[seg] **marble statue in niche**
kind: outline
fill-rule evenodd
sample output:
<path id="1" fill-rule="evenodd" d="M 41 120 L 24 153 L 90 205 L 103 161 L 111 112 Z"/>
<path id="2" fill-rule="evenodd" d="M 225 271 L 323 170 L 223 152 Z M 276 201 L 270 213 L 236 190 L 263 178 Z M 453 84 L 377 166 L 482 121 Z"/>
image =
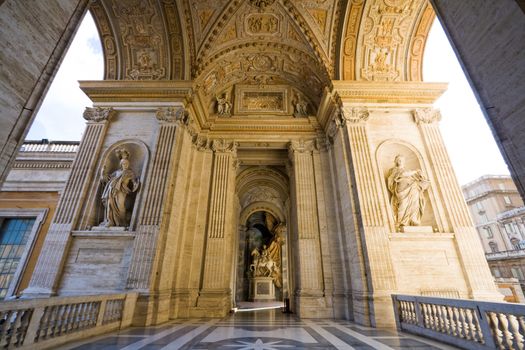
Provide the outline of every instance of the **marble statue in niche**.
<path id="1" fill-rule="evenodd" d="M 409 170 L 405 169 L 405 158 L 401 155 L 397 155 L 394 160 L 395 166 L 388 171 L 387 178 L 387 186 L 391 196 L 391 204 L 394 215 L 395 223 L 397 231 L 402 231 L 404 226 L 416 226 L 420 225 L 421 219 L 424 211 L 425 203 L 424 192 L 429 188 L 429 182 L 422 173 L 420 169 L 416 170 Z"/>
<path id="2" fill-rule="evenodd" d="M 114 152 L 120 160 L 119 164 L 120 168 L 112 173 L 108 173 L 105 166 L 103 167 L 101 177 L 104 187 L 101 198 L 104 209 L 104 220 L 100 226 L 109 227 L 128 227 L 131 214 L 133 208 L 134 200 L 132 194 L 138 191 L 140 184 L 140 180 L 130 168 L 129 153 L 125 148 L 119 148 Z"/>
<path id="3" fill-rule="evenodd" d="M 231 112 L 232 104 L 231 105 L 229 94 L 225 92 L 220 96 L 216 96 L 217 108 L 217 114 L 220 116 L 227 117 L 231 116 Z"/>
<path id="4" fill-rule="evenodd" d="M 251 252 L 252 262 L 250 266 L 250 271 L 253 277 L 271 277 L 276 287 L 281 289 L 282 285 L 281 260 L 281 249 L 284 242 L 283 235 L 287 227 L 283 223 L 279 223 L 273 230 L 274 235 L 268 246 L 264 245 L 260 248 L 254 248 Z"/>

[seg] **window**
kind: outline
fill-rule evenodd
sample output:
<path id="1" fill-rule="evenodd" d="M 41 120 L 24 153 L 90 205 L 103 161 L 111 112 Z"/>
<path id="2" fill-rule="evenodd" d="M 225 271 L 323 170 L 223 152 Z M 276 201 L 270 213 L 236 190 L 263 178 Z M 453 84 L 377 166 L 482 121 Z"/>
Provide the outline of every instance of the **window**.
<path id="1" fill-rule="evenodd" d="M 506 205 L 511 205 L 512 203 L 512 202 L 509 196 L 504 196 L 503 199 L 504 197 L 504 201 Z"/>
<path id="2" fill-rule="evenodd" d="M 490 243 L 489 241 L 489 246 L 491 250 L 492 254 L 493 253 L 499 252 L 499 250 L 496 242 L 491 241 Z"/>
<path id="3" fill-rule="evenodd" d="M 492 230 L 490 226 L 485 226 L 484 228 L 483 226 L 483 230 L 485 231 L 486 238 L 491 239 L 489 238 L 493 238 L 493 234 Z"/>
<path id="4" fill-rule="evenodd" d="M 6 297 L 10 284 L 14 276 L 28 240 L 29 236 L 32 231 L 35 222 L 35 218 L 3 218 L 0 228 L 0 300 Z"/>
<path id="5" fill-rule="evenodd" d="M 492 267 L 492 272 L 494 277 L 499 278 L 501 277 L 501 272 L 499 268 L 495 267 L 493 269 Z"/>
<path id="6" fill-rule="evenodd" d="M 477 202 L 476 203 L 476 207 L 479 212 L 483 212 L 484 211 L 484 207 L 481 201 Z"/>
<path id="7" fill-rule="evenodd" d="M 27 264 L 27 260 L 32 250 L 39 229 L 47 214 L 48 209 L 0 209 L 0 300 L 14 295 L 17 291 L 19 287 L 19 283 Z"/>
<path id="8" fill-rule="evenodd" d="M 512 267 L 511 269 L 512 275 L 513 277 L 518 279 L 519 280 L 523 280 L 525 279 L 522 271 L 521 268 L 517 267 Z"/>
<path id="9" fill-rule="evenodd" d="M 515 233 L 513 224 L 507 223 L 503 225 L 505 226 L 504 227 L 507 234 L 509 236 L 514 233 Z"/>
<path id="10" fill-rule="evenodd" d="M 512 238 L 511 240 L 511 244 L 512 244 L 514 249 L 519 250 L 520 248 L 520 241 L 516 238 Z"/>

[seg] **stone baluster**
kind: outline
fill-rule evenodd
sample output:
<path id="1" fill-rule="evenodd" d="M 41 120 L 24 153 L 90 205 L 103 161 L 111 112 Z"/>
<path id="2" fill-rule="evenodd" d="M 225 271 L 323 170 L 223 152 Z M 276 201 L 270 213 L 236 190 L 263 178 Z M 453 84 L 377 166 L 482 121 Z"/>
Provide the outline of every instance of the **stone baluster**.
<path id="1" fill-rule="evenodd" d="M 503 334 L 499 326 L 499 320 L 498 316 L 496 312 L 488 312 L 488 313 L 490 320 L 490 324 L 492 333 L 495 340 L 495 343 L 499 346 L 497 347 L 502 348 L 504 347 L 503 342 Z"/>
<path id="2" fill-rule="evenodd" d="M 510 331 L 512 334 L 514 340 L 513 345 L 512 347 L 516 349 L 522 350 L 524 348 L 524 344 L 523 343 L 524 337 L 520 332 L 520 326 L 516 316 L 511 314 L 507 315 L 509 321 Z"/>
<path id="3" fill-rule="evenodd" d="M 23 293 L 28 296 L 49 296 L 55 294 L 59 277 L 65 260 L 70 239 L 70 234 L 79 219 L 81 209 L 89 184 L 92 180 L 101 148 L 110 120 L 117 113 L 111 108 L 86 108 L 83 116 L 88 122 L 83 136 L 68 179 L 57 206 L 56 212 L 48 231 L 37 263 L 28 287 Z"/>

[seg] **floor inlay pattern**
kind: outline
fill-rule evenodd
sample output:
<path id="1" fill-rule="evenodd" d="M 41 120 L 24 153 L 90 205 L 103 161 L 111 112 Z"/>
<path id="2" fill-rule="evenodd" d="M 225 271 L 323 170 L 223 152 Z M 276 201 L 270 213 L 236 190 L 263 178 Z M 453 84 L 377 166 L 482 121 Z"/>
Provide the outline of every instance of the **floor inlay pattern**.
<path id="1" fill-rule="evenodd" d="M 63 347 L 61 349 L 88 350 L 98 349 L 111 350 L 196 349 L 245 350 L 318 349 L 350 349 L 363 350 L 374 349 L 387 350 L 410 349 L 421 350 L 454 349 L 454 348 L 422 338 L 391 330 L 384 330 L 360 326 L 347 321 L 335 320 L 300 320 L 291 315 L 282 314 L 277 310 L 258 311 L 237 313 L 223 319 L 197 319 L 179 320 L 161 326 L 144 328 L 134 327 Z"/>

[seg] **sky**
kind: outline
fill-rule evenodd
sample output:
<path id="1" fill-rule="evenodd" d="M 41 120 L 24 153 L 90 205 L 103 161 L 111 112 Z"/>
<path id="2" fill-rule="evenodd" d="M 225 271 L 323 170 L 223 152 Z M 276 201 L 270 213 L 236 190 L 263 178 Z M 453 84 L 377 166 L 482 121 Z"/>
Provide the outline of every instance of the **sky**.
<path id="1" fill-rule="evenodd" d="M 462 185 L 488 174 L 495 175 L 508 175 L 509 172 L 473 93 L 439 22 L 435 20 L 428 37 L 424 55 L 423 68 L 423 81 L 434 82 L 449 82 L 448 91 L 435 103 L 435 107 L 441 109 L 442 119 L 440 126 L 444 141 L 459 182 Z M 87 13 L 69 49 L 45 98 L 26 139 L 31 140 L 47 139 L 57 141 L 80 140 L 85 127 L 85 122 L 82 116 L 85 107 L 92 105 L 91 100 L 78 88 L 78 80 L 99 80 L 103 78 L 104 67 L 101 44 L 92 16 Z"/>

